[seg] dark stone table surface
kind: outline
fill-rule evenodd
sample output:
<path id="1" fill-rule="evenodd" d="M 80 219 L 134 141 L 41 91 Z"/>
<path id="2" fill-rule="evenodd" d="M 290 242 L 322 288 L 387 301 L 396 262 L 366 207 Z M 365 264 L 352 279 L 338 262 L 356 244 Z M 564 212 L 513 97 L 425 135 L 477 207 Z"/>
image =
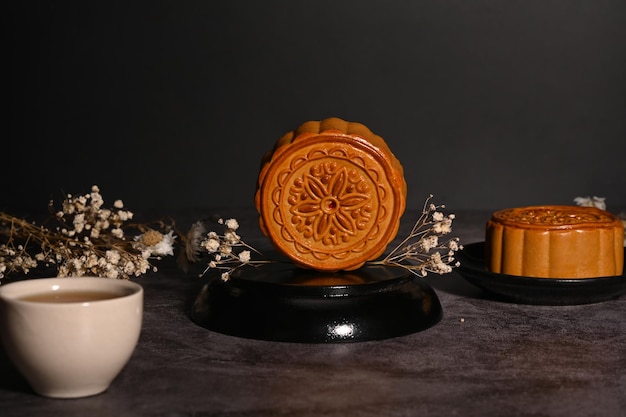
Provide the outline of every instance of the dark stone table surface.
<path id="1" fill-rule="evenodd" d="M 4 351 L 0 351 L 0 414 L 5 417 L 64 416 L 159 416 L 168 417 L 199 416 L 376 416 L 626 416 L 626 296 L 601 303 L 567 306 L 523 305 L 497 300 L 468 282 L 456 271 L 446 275 L 430 275 L 425 279 L 435 289 L 443 308 L 443 318 L 437 325 L 421 332 L 384 340 L 352 343 L 310 344 L 261 341 L 223 335 L 198 326 L 190 318 L 191 303 L 208 278 L 181 272 L 172 261 L 165 260 L 158 271 L 135 279 L 145 288 L 145 312 L 141 337 L 131 360 L 105 393 L 89 398 L 63 400 L 43 398 L 33 393 L 11 364 Z M 189 211 L 179 214 L 187 223 L 214 213 L 239 218 L 241 236 L 255 245 L 268 245 L 258 230 L 254 210 Z M 457 212 L 452 231 L 466 244 L 483 240 L 487 212 Z M 404 215 L 401 233 L 410 226 L 410 212 Z"/>

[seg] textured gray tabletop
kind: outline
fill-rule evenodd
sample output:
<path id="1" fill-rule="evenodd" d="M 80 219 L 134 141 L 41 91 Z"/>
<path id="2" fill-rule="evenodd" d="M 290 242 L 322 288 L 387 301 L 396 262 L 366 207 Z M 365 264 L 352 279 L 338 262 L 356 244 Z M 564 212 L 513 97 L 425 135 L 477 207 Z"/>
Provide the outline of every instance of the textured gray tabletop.
<path id="1" fill-rule="evenodd" d="M 428 276 L 427 281 L 435 289 L 443 308 L 443 318 L 437 325 L 422 332 L 380 341 L 331 344 L 300 344 L 243 339 L 213 332 L 197 325 L 189 319 L 191 304 L 205 281 L 196 276 L 182 274 L 173 263 L 163 263 L 160 271 L 137 279 L 145 288 L 145 315 L 141 338 L 131 360 L 106 393 L 94 397 L 71 400 L 46 399 L 33 394 L 9 362 L 4 352 L 0 350 L 0 413 L 4 416 L 218 416 L 618 416 L 626 415 L 626 297 L 594 304 L 570 306 L 540 306 L 515 304 L 495 300 L 463 279 L 457 272 L 442 276 Z M 458 212 L 453 231 L 465 244 L 483 240 L 483 229 L 488 212 Z M 241 210 L 224 215 L 239 215 L 242 232 L 263 244 L 256 227 L 254 211 Z M 183 215 L 201 218 L 202 212 L 191 212 Z"/>

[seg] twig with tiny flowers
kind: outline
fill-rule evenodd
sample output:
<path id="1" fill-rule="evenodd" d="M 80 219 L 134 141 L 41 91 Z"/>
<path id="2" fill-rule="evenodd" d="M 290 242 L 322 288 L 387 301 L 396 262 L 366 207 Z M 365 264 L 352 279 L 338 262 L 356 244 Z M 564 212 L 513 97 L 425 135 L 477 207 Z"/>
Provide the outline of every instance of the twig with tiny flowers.
<path id="1" fill-rule="evenodd" d="M 216 221 L 226 229 L 222 234 L 212 231 L 207 232 L 205 222 L 199 220 L 193 224 L 185 240 L 186 244 L 186 252 L 187 258 L 191 261 L 196 261 L 200 258 L 199 253 L 205 253 L 209 255 L 210 259 L 206 267 L 200 276 L 204 276 L 209 270 L 214 269 L 221 271 L 221 280 L 228 281 L 233 273 L 240 268 L 244 266 L 250 266 L 254 267 L 273 262 L 274 261 L 264 259 L 258 260 L 252 260 L 251 255 L 252 251 L 263 258 L 262 253 L 242 240 L 237 231 L 239 227 L 238 221 L 233 218 L 225 220 L 221 218 Z"/>
<path id="2" fill-rule="evenodd" d="M 31 270 L 40 266 L 57 268 L 57 276 L 98 276 L 112 278 L 128 279 L 132 276 L 138 276 L 157 268 L 150 262 L 172 254 L 175 239 L 173 222 L 158 221 L 153 224 L 130 224 L 134 213 L 124 208 L 122 200 L 116 200 L 112 208 L 106 208 L 98 186 L 93 185 L 90 193 L 77 196 L 67 195 L 60 208 L 56 208 L 53 201 L 48 205 L 52 217 L 47 221 L 54 226 L 40 225 L 0 211 L 0 279 L 9 274 L 29 274 Z M 128 232 L 134 232 L 134 236 L 130 237 Z"/>
<path id="3" fill-rule="evenodd" d="M 441 237 L 451 232 L 454 214 L 444 215 L 440 210 L 446 206 L 437 206 L 431 203 L 432 195 L 430 195 L 424 204 L 421 215 L 415 223 L 411 231 L 390 253 L 380 260 L 367 262 L 364 266 L 391 266 L 403 268 L 418 276 L 425 276 L 430 272 L 441 274 L 447 273 L 460 263 L 455 262 L 454 253 L 463 248 L 456 237 L 440 242 Z M 210 257 L 205 269 L 198 276 L 203 276 L 211 270 L 219 270 L 222 281 L 228 281 L 234 272 L 245 266 L 258 266 L 279 261 L 264 258 L 260 252 L 242 240 L 237 233 L 239 225 L 236 219 L 219 219 L 218 223 L 226 229 L 222 235 L 208 230 L 204 221 L 199 221 L 193 224 L 187 236 L 183 238 L 185 261 L 195 262 L 208 253 Z M 252 259 L 252 251 L 263 258 L 261 260 Z"/>
<path id="4" fill-rule="evenodd" d="M 390 252 L 381 260 L 369 262 L 370 265 L 396 266 L 405 269 L 418 276 L 426 276 L 429 272 L 443 274 L 451 272 L 452 268 L 460 265 L 454 258 L 455 252 L 463 249 L 458 237 L 451 238 L 442 242 L 440 238 L 452 232 L 452 223 L 455 218 L 454 214 L 445 215 L 439 210 L 445 208 L 445 205 L 436 205 L 430 202 L 434 195 L 430 195 L 425 202 L 420 216 L 414 224 L 409 234 Z"/>

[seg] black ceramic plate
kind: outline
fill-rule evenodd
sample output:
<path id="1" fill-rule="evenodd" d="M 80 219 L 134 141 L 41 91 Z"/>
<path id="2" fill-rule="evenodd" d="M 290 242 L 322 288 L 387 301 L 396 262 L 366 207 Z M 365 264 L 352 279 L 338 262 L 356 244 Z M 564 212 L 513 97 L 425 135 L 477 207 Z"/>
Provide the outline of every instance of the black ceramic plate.
<path id="1" fill-rule="evenodd" d="M 435 325 L 442 317 L 441 305 L 433 289 L 423 280 L 399 268 L 373 267 L 361 268 L 355 271 L 328 273 L 301 269 L 291 265 L 271 265 L 247 269 L 233 275 L 228 282 L 221 281 L 219 277 L 212 279 L 202 288 L 193 305 L 191 317 L 194 322 L 208 329 L 229 335 L 262 340 L 311 343 L 350 342 L 385 339 L 417 332 Z"/>
<path id="2" fill-rule="evenodd" d="M 493 273 L 486 271 L 484 255 L 484 241 L 465 245 L 462 251 L 457 252 L 457 257 L 461 264 L 458 270 L 465 279 L 480 288 L 498 297 L 509 301 L 526 304 L 549 305 L 569 305 L 593 303 L 615 299 L 626 292 L 626 276 L 622 276 L 576 279 L 555 279 L 524 277 Z"/>

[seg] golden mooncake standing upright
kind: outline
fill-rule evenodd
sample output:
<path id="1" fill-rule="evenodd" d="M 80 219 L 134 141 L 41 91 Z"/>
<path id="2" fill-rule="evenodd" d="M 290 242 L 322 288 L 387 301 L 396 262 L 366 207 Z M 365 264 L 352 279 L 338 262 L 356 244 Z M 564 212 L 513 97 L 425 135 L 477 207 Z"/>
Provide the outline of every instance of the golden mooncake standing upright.
<path id="1" fill-rule="evenodd" d="M 490 272 L 521 276 L 544 278 L 588 278 L 615 276 L 623 274 L 624 256 L 623 239 L 625 229 L 621 220 L 609 212 L 593 207 L 547 205 L 515 208 L 495 212 L 486 224 L 486 260 L 487 268 Z"/>
<path id="2" fill-rule="evenodd" d="M 406 207 L 406 185 L 402 166 L 381 137 L 374 134 L 363 124 L 345 121 L 338 118 L 330 118 L 319 121 L 310 121 L 283 136 L 263 158 L 258 180 L 255 204 L 258 211 L 261 229 L 279 251 L 286 255 L 298 266 L 325 271 L 352 270 L 380 256 L 397 234 L 400 219 Z"/>

